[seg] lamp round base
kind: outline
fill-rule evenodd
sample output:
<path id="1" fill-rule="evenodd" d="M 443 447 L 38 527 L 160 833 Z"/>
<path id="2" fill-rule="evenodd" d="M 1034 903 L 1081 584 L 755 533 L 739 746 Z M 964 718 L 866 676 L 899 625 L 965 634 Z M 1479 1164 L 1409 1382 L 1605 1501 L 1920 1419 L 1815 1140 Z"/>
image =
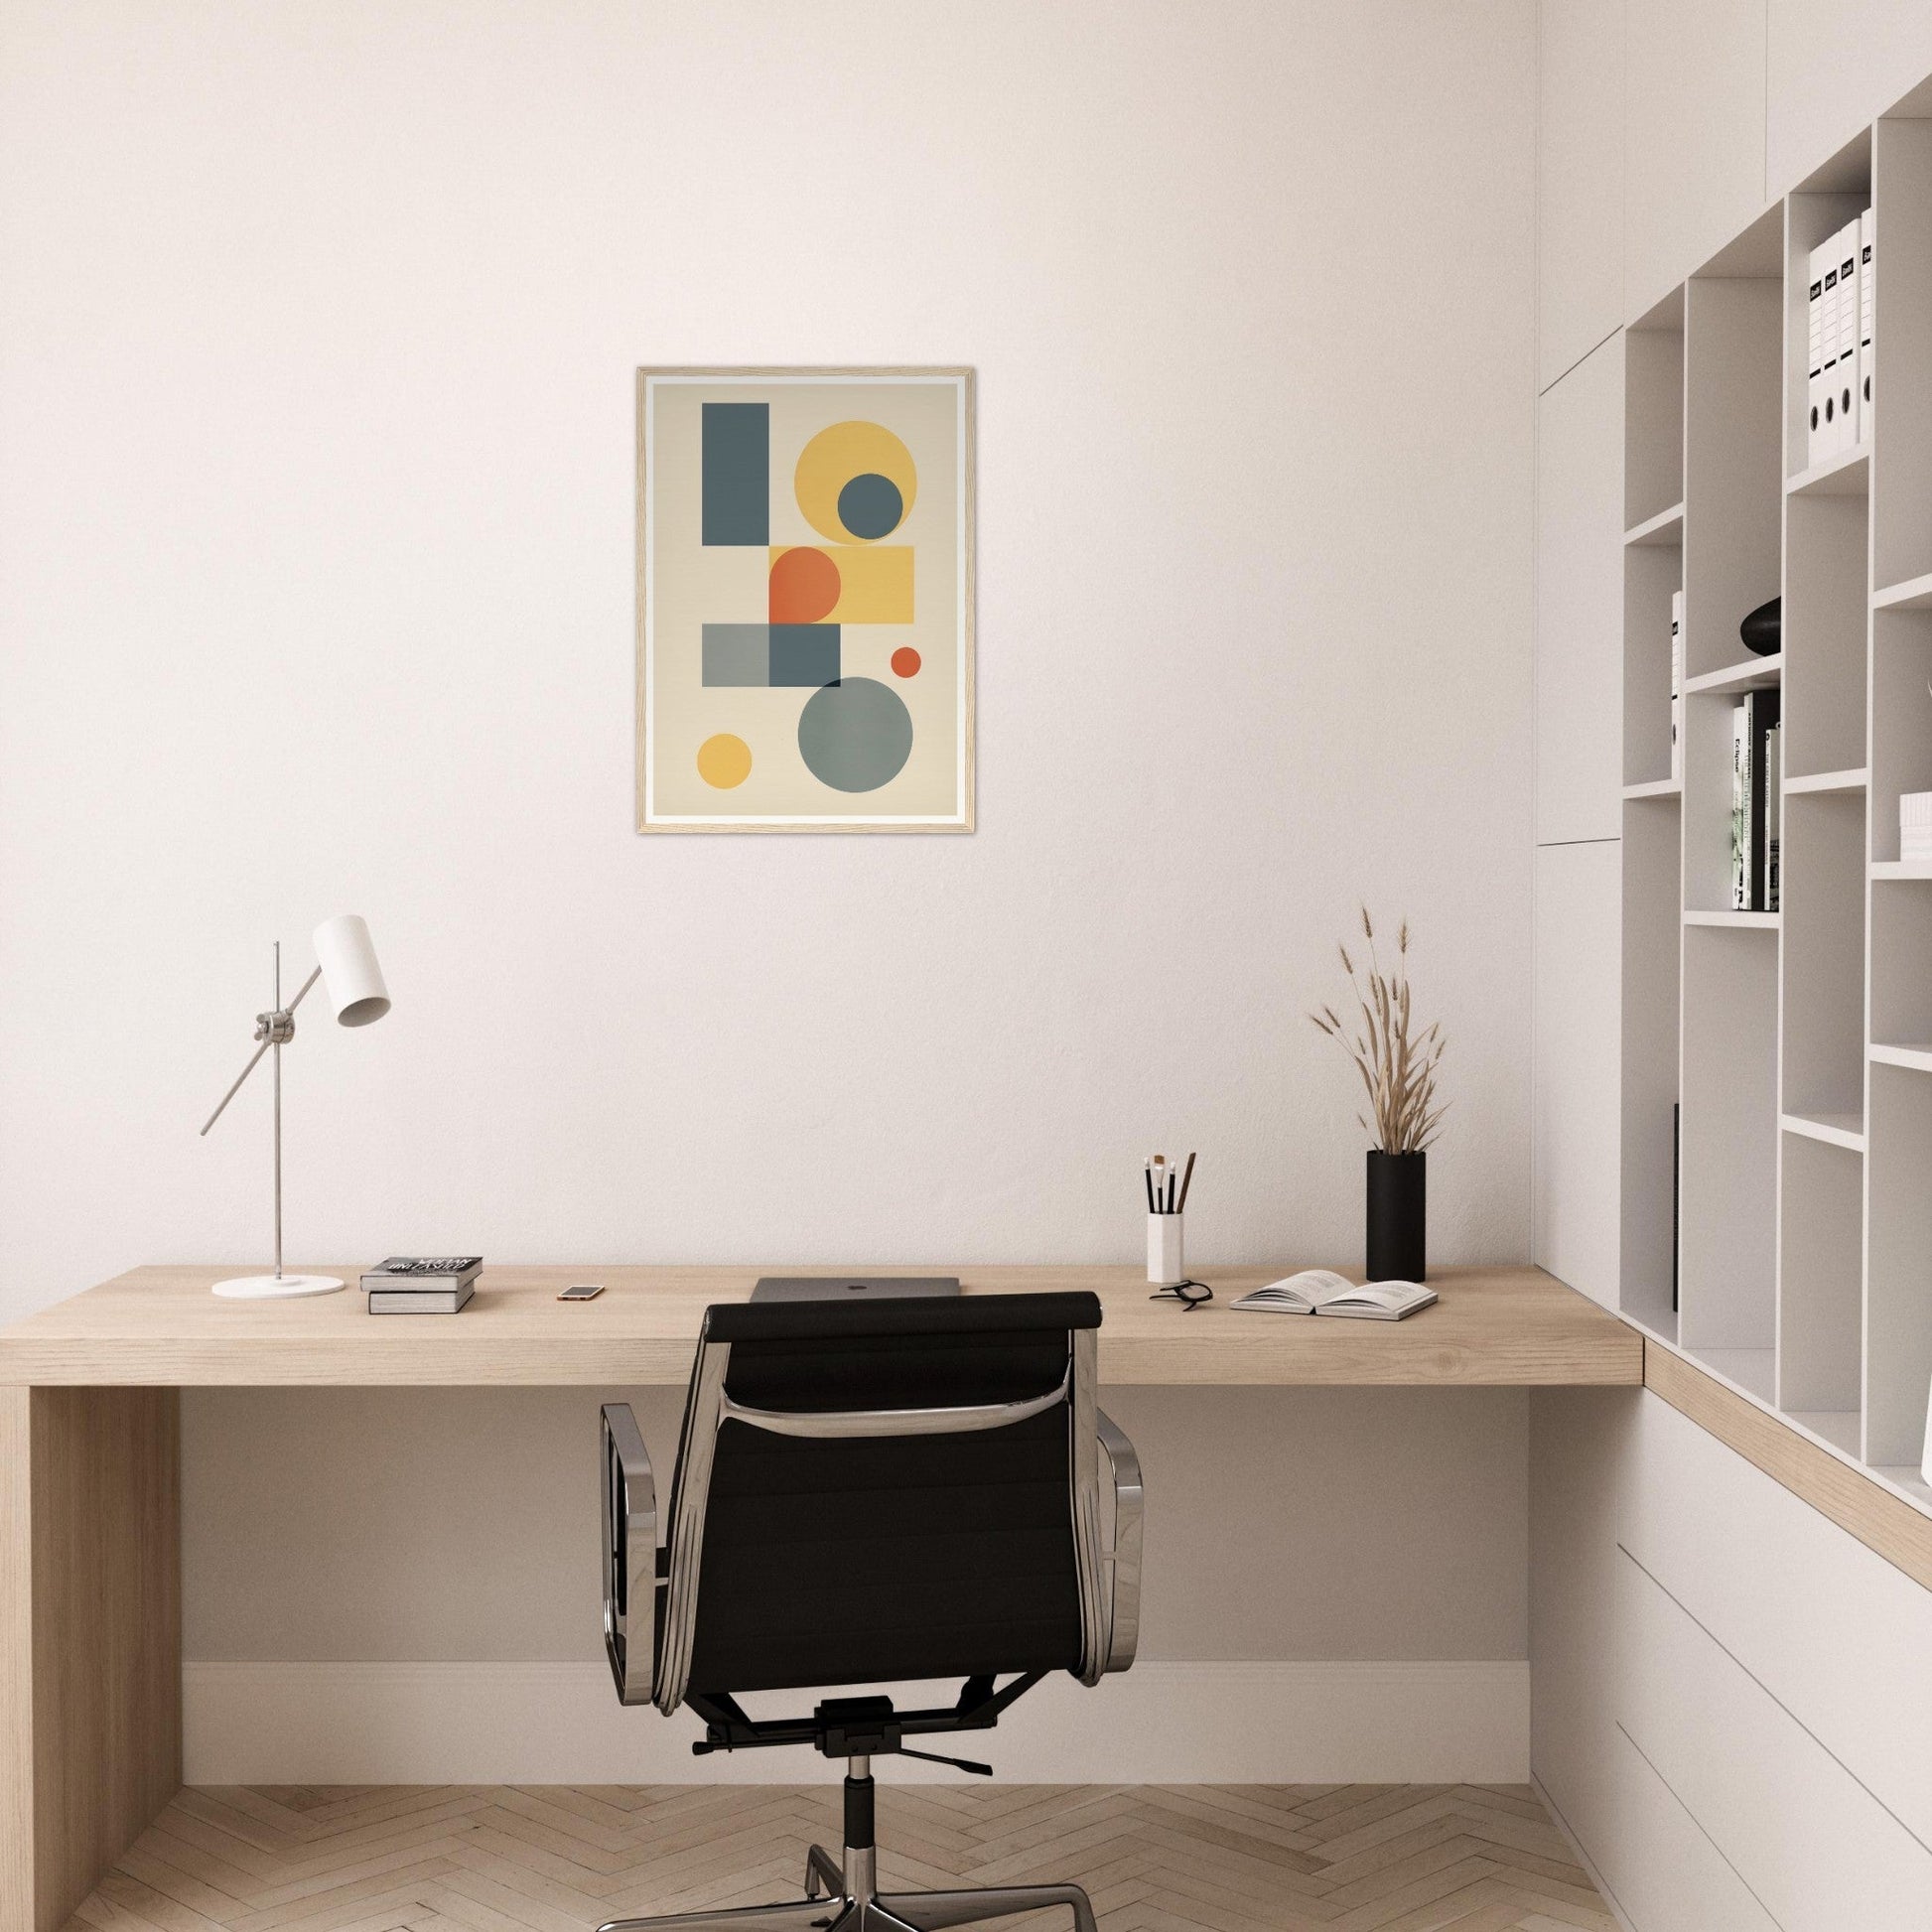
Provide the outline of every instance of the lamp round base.
<path id="1" fill-rule="evenodd" d="M 342 1290 L 345 1286 L 343 1279 L 310 1275 L 285 1275 L 235 1278 L 218 1282 L 212 1286 L 212 1295 L 227 1299 L 284 1299 L 327 1294 Z"/>

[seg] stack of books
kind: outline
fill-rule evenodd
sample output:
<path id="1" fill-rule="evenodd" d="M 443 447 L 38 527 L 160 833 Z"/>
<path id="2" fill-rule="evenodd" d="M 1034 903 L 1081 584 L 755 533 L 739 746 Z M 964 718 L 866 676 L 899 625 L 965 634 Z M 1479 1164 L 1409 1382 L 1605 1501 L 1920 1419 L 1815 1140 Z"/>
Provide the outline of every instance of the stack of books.
<path id="1" fill-rule="evenodd" d="M 1779 693 L 1775 688 L 1748 692 L 1733 710 L 1730 856 L 1731 907 L 1738 910 L 1775 911 L 1780 909 L 1781 786 L 1781 743 Z"/>
<path id="2" fill-rule="evenodd" d="M 473 1296 L 475 1281 L 483 1265 L 482 1257 L 389 1257 L 361 1275 L 360 1284 L 366 1298 L 366 1311 L 371 1313 L 454 1313 L 460 1311 Z"/>

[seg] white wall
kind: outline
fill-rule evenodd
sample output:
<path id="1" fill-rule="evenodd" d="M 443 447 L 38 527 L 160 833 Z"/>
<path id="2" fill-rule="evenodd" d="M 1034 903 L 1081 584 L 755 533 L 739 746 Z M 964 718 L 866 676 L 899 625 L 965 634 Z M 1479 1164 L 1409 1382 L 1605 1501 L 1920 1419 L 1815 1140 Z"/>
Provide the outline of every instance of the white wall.
<path id="1" fill-rule="evenodd" d="M 1531 39 L 1525 7 L 779 5 L 663 9 L 583 5 L 34 5 L 9 8 L 0 49 L 0 786 L 5 1308 L 16 1312 L 156 1255 L 259 1259 L 265 1239 L 265 1090 L 201 1143 L 193 1131 L 242 1059 L 276 933 L 304 969 L 309 926 L 345 905 L 369 915 L 397 998 L 388 1022 L 353 1036 L 306 1022 L 289 1063 L 290 1247 L 308 1258 L 471 1245 L 505 1257 L 1130 1257 L 1140 1233 L 1132 1169 L 1150 1146 L 1199 1146 L 1194 1239 L 1199 1256 L 1349 1256 L 1361 1242 L 1353 1075 L 1305 1023 L 1359 895 L 1415 920 L 1422 999 L 1449 1020 L 1455 1114 L 1433 1174 L 1436 1253 L 1506 1258 L 1525 1251 Z M 631 373 L 639 361 L 951 361 L 980 369 L 980 832 L 969 839 L 639 839 L 630 831 Z M 1315 292 L 1351 232 L 1350 328 L 1329 324 Z M 1482 306 L 1435 300 L 1476 254 L 1500 265 Z"/>
<path id="2" fill-rule="evenodd" d="M 1431 1175 L 1435 1258 L 1515 1260 L 1528 1248 L 1529 690 L 1534 34 L 1530 0 L 1459 6 L 887 4 L 36 4 L 0 18 L 0 1312 L 16 1314 L 147 1258 L 263 1259 L 268 1092 L 250 1091 L 206 1143 L 194 1131 L 243 1057 L 276 933 L 303 972 L 312 923 L 345 907 L 369 916 L 397 1003 L 376 1031 L 347 1035 L 305 1015 L 288 1062 L 289 1250 L 299 1262 L 473 1247 L 501 1258 L 916 1261 L 1132 1257 L 1140 1234 L 1132 1168 L 1152 1146 L 1199 1148 L 1190 1259 L 1358 1257 L 1361 1154 L 1351 1072 L 1306 1023 L 1359 897 L 1414 921 L 1421 1002 L 1448 1022 L 1453 1113 Z M 638 839 L 631 830 L 632 371 L 639 362 L 968 362 L 979 369 L 979 833 L 958 839 Z M 1521 1657 L 1521 1605 L 1444 1621 L 1437 1654 Z M 1516 1400 L 1472 1412 L 1456 1468 L 1522 1437 Z M 230 1511 L 193 1531 L 190 1563 L 219 1565 L 262 1529 Z M 1470 1492 L 1483 1547 L 1519 1533 L 1521 1489 Z M 193 1455 L 246 1455 L 213 1401 L 191 1413 Z M 1186 1412 L 1227 1464 L 1267 1422 Z M 479 1395 L 463 1425 L 485 1437 L 514 1419 Z"/>

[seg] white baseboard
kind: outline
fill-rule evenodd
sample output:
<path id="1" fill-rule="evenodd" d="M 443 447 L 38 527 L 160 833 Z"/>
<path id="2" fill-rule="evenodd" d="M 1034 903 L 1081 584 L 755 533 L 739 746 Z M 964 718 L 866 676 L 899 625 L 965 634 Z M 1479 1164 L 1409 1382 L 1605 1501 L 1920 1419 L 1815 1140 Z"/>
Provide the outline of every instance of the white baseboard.
<path id="1" fill-rule="evenodd" d="M 991 1760 L 1003 1780 L 1045 1783 L 1193 1782 L 1525 1782 L 1529 1775 L 1529 1667 L 1526 1661 L 1145 1663 L 1090 1690 L 1058 1675 L 1029 1694 L 993 1731 L 961 1734 L 959 1753 Z M 797 1749 L 691 1756 L 698 1721 L 619 1706 L 602 1663 L 188 1663 L 184 1667 L 186 1779 L 201 1784 L 811 1782 L 824 1771 Z M 893 1778 L 961 1775 L 899 1759 Z M 770 1697 L 747 1701 L 757 1713 L 785 1702 Z"/>

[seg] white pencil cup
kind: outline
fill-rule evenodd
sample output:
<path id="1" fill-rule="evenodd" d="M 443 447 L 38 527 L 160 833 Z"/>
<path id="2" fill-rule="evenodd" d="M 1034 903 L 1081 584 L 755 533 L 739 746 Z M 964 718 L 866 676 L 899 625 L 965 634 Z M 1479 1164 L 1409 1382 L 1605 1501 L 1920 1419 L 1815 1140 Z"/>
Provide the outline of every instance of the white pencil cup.
<path id="1" fill-rule="evenodd" d="M 1147 1274 L 1150 1283 L 1159 1286 L 1172 1286 L 1186 1279 L 1183 1255 L 1183 1233 L 1184 1215 L 1177 1213 L 1151 1213 L 1147 1218 Z"/>

